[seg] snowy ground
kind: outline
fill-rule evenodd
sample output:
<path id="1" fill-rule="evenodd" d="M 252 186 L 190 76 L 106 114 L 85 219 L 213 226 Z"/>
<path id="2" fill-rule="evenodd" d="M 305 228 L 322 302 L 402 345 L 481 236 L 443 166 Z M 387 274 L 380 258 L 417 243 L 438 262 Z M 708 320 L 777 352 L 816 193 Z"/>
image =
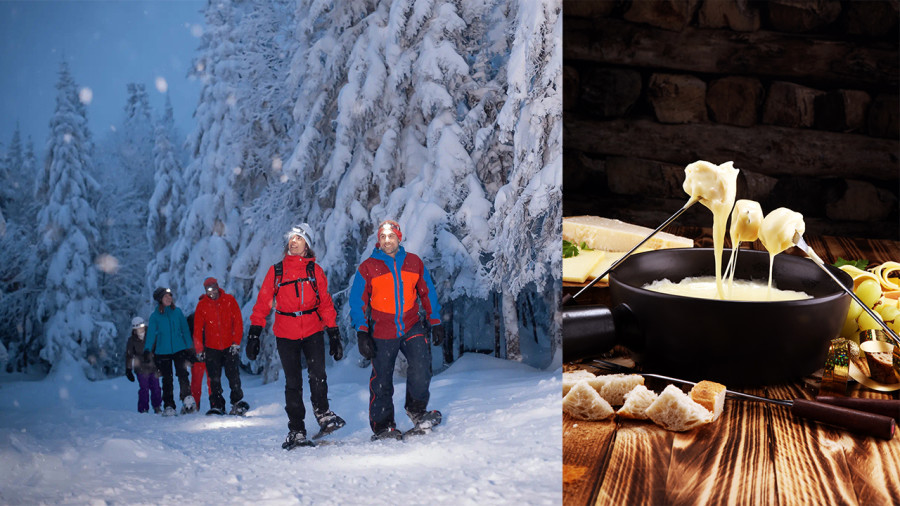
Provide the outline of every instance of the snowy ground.
<path id="1" fill-rule="evenodd" d="M 199 414 L 167 418 L 136 412 L 137 386 L 123 378 L 94 382 L 86 381 L 72 368 L 62 367 L 40 382 L 0 376 L 0 504 L 202 504 L 223 503 L 308 504 L 560 504 L 562 499 L 561 370 L 540 371 L 521 364 L 469 353 L 432 380 L 430 408 L 442 410 L 445 422 L 431 434 L 407 441 L 370 442 L 366 408 L 368 371 L 346 359 L 328 370 L 331 408 L 347 420 L 347 425 L 316 448 L 301 448 L 287 453 L 279 447 L 287 432 L 287 418 L 283 408 L 283 380 L 264 386 L 258 377 L 244 376 L 245 399 L 253 406 L 246 417 L 209 417 Z M 395 406 L 401 431 L 412 426 L 401 407 L 405 394 L 404 378 L 395 378 Z M 205 385 L 201 410 L 209 408 Z M 308 429 L 316 426 L 311 414 L 306 421 Z M 308 408 L 307 384 L 303 388 Z"/>

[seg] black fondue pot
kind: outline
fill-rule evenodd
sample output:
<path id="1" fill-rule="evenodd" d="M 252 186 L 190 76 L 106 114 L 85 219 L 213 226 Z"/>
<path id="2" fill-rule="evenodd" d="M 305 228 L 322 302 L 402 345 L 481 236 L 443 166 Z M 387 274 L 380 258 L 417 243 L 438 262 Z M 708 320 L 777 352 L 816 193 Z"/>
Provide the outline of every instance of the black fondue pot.
<path id="1" fill-rule="evenodd" d="M 714 380 L 730 386 L 756 386 L 783 382 L 807 375 L 823 367 L 829 341 L 837 337 L 847 314 L 850 298 L 811 260 L 785 254 L 776 255 L 773 267 L 773 287 L 806 292 L 812 299 L 792 301 L 744 302 L 704 299 L 665 294 L 640 288 L 645 284 L 664 278 L 676 282 L 686 277 L 715 275 L 713 249 L 689 248 L 651 251 L 633 255 L 620 264 L 610 275 L 611 310 L 601 306 L 566 308 L 563 312 L 563 347 L 566 360 L 604 352 L 618 343 L 631 349 L 645 370 L 695 380 Z M 742 250 L 738 255 L 735 279 L 768 281 L 769 254 L 762 251 Z M 847 287 L 852 287 L 852 278 L 838 268 L 828 267 Z M 731 250 L 725 249 L 722 264 L 727 262 Z"/>

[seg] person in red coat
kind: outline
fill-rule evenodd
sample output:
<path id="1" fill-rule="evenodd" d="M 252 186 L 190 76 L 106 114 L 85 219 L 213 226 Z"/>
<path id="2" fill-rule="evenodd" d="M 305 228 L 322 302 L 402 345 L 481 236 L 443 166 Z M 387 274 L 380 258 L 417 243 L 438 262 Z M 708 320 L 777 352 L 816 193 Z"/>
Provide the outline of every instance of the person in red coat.
<path id="1" fill-rule="evenodd" d="M 194 315 L 193 344 L 199 359 L 206 364 L 209 391 L 210 409 L 208 415 L 217 414 L 222 416 L 225 412 L 225 403 L 221 381 L 221 375 L 223 367 L 230 386 L 231 414 L 243 415 L 250 407 L 244 400 L 239 373 L 239 362 L 240 348 L 243 332 L 243 321 L 240 309 L 234 297 L 220 288 L 215 278 L 209 277 L 203 282 L 206 293 L 198 302 Z"/>
<path id="2" fill-rule="evenodd" d="M 311 401 L 316 419 L 320 427 L 320 434 L 327 434 L 344 426 L 345 421 L 330 410 L 327 395 L 324 334 L 328 334 L 330 355 L 337 361 L 343 357 L 342 338 L 336 323 L 336 312 L 328 288 L 328 280 L 323 270 L 315 261 L 309 224 L 303 223 L 295 226 L 285 234 L 286 243 L 284 260 L 268 268 L 251 315 L 251 326 L 248 332 L 247 357 L 254 361 L 259 351 L 259 337 L 266 324 L 266 318 L 274 307 L 276 313 L 272 329 L 285 376 L 285 399 L 289 433 L 282 447 L 289 450 L 299 446 L 312 446 L 311 442 L 307 440 L 304 420 L 306 412 L 302 399 L 301 353 L 306 358 Z"/>

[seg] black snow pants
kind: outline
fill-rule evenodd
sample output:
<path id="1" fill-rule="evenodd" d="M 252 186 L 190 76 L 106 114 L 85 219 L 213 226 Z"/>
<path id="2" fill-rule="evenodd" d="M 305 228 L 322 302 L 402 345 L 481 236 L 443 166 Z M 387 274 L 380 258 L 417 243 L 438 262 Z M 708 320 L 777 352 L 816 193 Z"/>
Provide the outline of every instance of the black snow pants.
<path id="1" fill-rule="evenodd" d="M 221 375 L 223 368 L 229 384 L 231 405 L 235 404 L 243 399 L 243 395 L 239 373 L 239 356 L 230 353 L 228 349 L 220 350 L 205 348 L 205 361 L 209 383 L 209 393 L 210 407 L 225 410 L 225 401 L 223 395 L 222 380 Z"/>
<path id="2" fill-rule="evenodd" d="M 389 427 L 395 428 L 393 398 L 393 372 L 398 352 L 402 352 L 408 361 L 405 408 L 408 414 L 420 415 L 425 412 L 430 395 L 429 389 L 431 376 L 431 356 L 430 343 L 421 323 L 413 327 L 401 337 L 393 339 L 374 339 L 375 347 L 375 356 L 372 362 L 372 370 L 370 378 L 370 395 L 369 414 L 370 426 L 375 434 Z"/>
<path id="3" fill-rule="evenodd" d="M 179 383 L 179 398 L 182 400 L 186 397 L 191 395 L 189 379 L 189 371 L 191 364 L 190 355 L 194 350 L 183 350 L 173 354 L 161 355 L 155 355 L 154 359 L 157 367 L 161 374 L 162 380 L 163 405 L 175 409 L 173 377 L 173 367 Z"/>
<path id="4" fill-rule="evenodd" d="M 302 398 L 302 377 L 301 352 L 306 359 L 309 378 L 310 396 L 315 415 L 321 415 L 329 410 L 325 364 L 324 332 L 321 331 L 302 339 L 277 338 L 277 347 L 285 376 L 285 409 L 289 419 L 288 426 L 290 431 L 299 431 L 305 433 L 305 425 L 304 421 L 306 413 Z"/>

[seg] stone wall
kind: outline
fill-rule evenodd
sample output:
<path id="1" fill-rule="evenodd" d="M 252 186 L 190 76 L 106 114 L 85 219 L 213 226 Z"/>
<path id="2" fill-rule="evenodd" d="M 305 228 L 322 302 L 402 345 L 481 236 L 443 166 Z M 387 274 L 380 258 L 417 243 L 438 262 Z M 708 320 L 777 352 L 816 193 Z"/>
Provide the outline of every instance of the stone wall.
<path id="1" fill-rule="evenodd" d="M 898 1 L 843 2 L 836 0 L 678 0 L 608 1 L 564 0 L 564 215 L 595 214 L 655 227 L 682 206 L 687 198 L 681 187 L 684 166 L 699 159 L 720 163 L 731 160 L 741 171 L 737 197 L 758 200 L 766 213 L 783 205 L 804 214 L 809 234 L 900 239 L 898 196 L 900 192 L 900 99 L 900 57 L 898 53 Z M 711 226 L 711 212 L 697 205 L 678 220 L 682 226 Z"/>

